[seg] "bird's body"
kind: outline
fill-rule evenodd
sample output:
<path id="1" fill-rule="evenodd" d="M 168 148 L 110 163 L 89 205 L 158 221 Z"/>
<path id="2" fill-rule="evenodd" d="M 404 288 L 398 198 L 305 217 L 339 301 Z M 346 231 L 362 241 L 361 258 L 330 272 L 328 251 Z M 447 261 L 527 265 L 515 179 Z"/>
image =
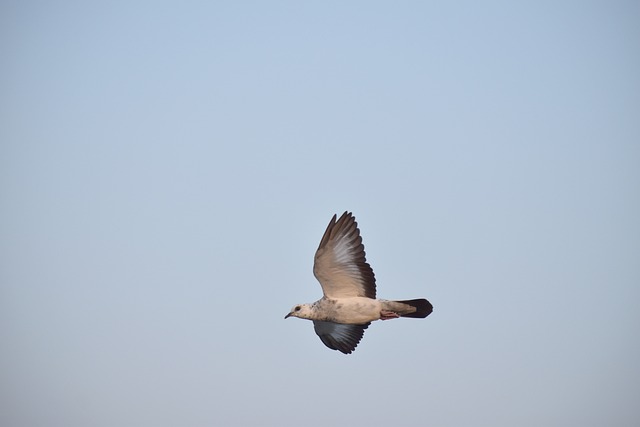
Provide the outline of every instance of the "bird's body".
<path id="1" fill-rule="evenodd" d="M 400 317 L 424 318 L 432 312 L 433 306 L 425 299 L 419 299 L 399 301 L 376 299 L 375 275 L 366 260 L 362 239 L 354 217 L 351 213 L 345 212 L 337 222 L 335 214 L 331 220 L 316 252 L 314 266 L 314 274 L 322 286 L 324 296 L 319 300 L 311 304 L 300 304 L 295 306 L 285 318 L 292 316 L 313 321 L 315 331 L 327 347 L 348 354 L 352 352 L 358 344 L 370 322 L 377 320 L 387 320 Z"/>
<path id="2" fill-rule="evenodd" d="M 410 305 L 408 301 L 393 301 L 363 297 L 335 298 L 335 299 L 324 297 L 319 300 L 311 304 L 301 304 L 295 307 L 293 316 L 309 320 L 328 321 L 344 324 L 362 324 L 371 322 L 377 320 L 388 320 L 388 318 L 407 317 L 412 317 L 411 315 L 418 312 L 417 307 Z M 425 300 L 412 300 L 416 304 Z M 296 313 L 295 309 L 298 307 L 302 307 Z M 424 306 L 423 310 L 429 309 Z"/>

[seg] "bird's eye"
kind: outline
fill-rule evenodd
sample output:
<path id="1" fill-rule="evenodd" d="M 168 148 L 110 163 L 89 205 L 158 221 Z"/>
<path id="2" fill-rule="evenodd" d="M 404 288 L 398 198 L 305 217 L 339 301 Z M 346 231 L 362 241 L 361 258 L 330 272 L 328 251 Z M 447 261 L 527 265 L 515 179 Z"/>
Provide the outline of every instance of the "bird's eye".
<path id="1" fill-rule="evenodd" d="M 295 309 L 295 311 L 298 311 L 302 308 L 300 306 L 296 306 Z"/>

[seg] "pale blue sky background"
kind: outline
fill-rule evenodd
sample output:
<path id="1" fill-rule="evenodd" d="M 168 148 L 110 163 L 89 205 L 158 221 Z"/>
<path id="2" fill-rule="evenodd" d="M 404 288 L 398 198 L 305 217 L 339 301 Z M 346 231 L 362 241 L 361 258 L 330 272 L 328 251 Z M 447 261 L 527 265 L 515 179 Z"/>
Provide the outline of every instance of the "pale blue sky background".
<path id="1" fill-rule="evenodd" d="M 404 424 L 438 426 L 638 426 L 640 414 L 640 4 L 630 1 L 441 2 L 134 2 L 7 1 L 0 8 L 0 342 L 0 424 L 4 426 L 375 426 Z M 323 347 L 310 322 L 283 318 L 293 304 L 313 301 L 322 295 L 311 271 L 314 251 L 332 214 L 352 210 L 359 221 L 381 298 L 429 298 L 436 308 L 427 320 L 404 319 L 372 324 L 354 355 L 346 356 Z"/>

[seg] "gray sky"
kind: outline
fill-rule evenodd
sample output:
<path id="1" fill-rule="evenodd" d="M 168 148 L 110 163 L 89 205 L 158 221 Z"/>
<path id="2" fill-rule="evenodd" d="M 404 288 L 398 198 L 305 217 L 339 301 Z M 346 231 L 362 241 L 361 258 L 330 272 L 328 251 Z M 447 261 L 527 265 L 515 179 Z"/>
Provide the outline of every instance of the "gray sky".
<path id="1" fill-rule="evenodd" d="M 0 424 L 6 426 L 174 426 L 391 425 L 400 421 L 433 426 L 636 426 L 640 421 L 640 311 L 640 6 L 631 1 L 442 2 L 62 2 L 11 1 L 0 5 L 0 334 Z M 331 215 L 354 211 L 383 298 L 429 298 L 436 310 L 425 320 L 403 319 L 371 325 L 354 355 L 346 356 L 323 347 L 310 322 L 283 318 L 293 304 L 317 300 L 322 293 L 312 274 L 313 255 Z"/>

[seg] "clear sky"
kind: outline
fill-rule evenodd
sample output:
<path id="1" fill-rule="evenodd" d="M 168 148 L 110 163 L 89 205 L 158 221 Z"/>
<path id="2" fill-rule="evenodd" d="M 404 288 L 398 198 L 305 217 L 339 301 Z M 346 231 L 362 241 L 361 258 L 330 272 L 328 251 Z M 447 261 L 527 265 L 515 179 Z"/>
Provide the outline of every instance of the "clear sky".
<path id="1" fill-rule="evenodd" d="M 5 1 L 0 8 L 0 423 L 11 427 L 305 426 L 638 426 L 640 416 L 640 4 L 632 1 L 434 2 L 324 1 L 149 2 Z M 426 320 L 406 319 L 372 323 L 354 354 L 347 356 L 324 347 L 308 321 L 282 318 L 294 304 L 317 300 L 322 293 L 312 274 L 313 255 L 331 215 L 354 211 L 383 298 L 428 298 L 436 309 Z"/>

